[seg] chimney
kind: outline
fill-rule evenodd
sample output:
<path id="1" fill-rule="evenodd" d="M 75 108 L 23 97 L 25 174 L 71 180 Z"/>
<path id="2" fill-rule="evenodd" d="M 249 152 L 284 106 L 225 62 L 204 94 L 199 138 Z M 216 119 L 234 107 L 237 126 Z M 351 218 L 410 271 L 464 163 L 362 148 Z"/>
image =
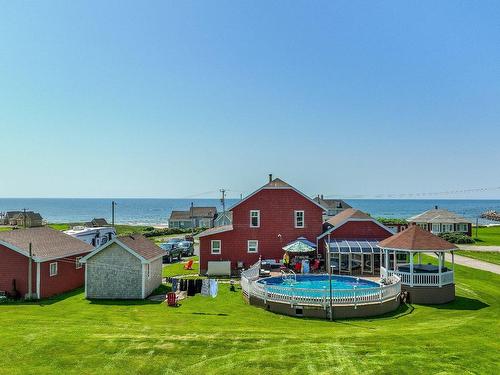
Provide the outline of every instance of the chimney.
<path id="1" fill-rule="evenodd" d="M 273 178 L 273 175 L 271 174 L 269 174 L 269 182 L 272 182 Z"/>
<path id="2" fill-rule="evenodd" d="M 323 194 L 321 194 L 321 198 L 323 201 L 324 197 Z"/>

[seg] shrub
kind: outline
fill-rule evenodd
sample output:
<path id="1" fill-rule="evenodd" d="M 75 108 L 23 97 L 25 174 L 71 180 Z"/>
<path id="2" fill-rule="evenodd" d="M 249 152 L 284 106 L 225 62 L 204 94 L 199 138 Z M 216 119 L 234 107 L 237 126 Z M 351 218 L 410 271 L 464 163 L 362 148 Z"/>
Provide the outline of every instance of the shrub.
<path id="1" fill-rule="evenodd" d="M 443 233 L 439 233 L 438 236 L 444 239 L 449 242 L 456 244 L 471 244 L 475 242 L 471 237 L 463 233 L 457 232 L 445 232 Z"/>
<path id="2" fill-rule="evenodd" d="M 378 217 L 376 220 L 383 224 L 388 224 L 386 225 L 395 224 L 408 224 L 406 220 L 405 219 L 397 218 Z"/>

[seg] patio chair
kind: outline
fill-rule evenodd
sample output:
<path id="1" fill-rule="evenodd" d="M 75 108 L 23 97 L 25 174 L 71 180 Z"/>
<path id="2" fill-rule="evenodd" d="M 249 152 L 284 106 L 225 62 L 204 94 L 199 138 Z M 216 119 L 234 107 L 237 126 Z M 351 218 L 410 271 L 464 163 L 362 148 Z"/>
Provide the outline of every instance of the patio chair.
<path id="1" fill-rule="evenodd" d="M 184 265 L 184 269 L 187 270 L 192 270 L 193 260 L 191 259 L 187 262 L 188 263 Z"/>
<path id="2" fill-rule="evenodd" d="M 167 295 L 167 302 L 168 306 L 173 306 L 173 307 L 177 306 L 177 296 L 175 292 L 168 292 Z"/>

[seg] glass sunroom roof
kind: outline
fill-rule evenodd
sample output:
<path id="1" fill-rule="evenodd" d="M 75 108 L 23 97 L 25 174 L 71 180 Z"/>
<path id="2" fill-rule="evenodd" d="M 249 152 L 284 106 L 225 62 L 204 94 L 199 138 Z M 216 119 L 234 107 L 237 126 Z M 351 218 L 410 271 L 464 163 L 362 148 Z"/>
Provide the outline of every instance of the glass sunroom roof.
<path id="1" fill-rule="evenodd" d="M 379 253 L 378 241 L 374 240 L 342 240 L 332 239 L 329 244 L 329 249 L 330 253 Z"/>

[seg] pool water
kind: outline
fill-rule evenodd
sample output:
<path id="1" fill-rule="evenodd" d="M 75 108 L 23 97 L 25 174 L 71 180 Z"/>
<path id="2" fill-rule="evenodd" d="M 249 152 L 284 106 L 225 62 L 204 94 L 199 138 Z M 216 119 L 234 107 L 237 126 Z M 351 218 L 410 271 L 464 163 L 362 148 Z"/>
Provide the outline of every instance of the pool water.
<path id="1" fill-rule="evenodd" d="M 327 291 L 329 294 L 329 279 L 328 275 L 296 275 L 296 281 L 283 280 L 281 276 L 277 277 L 271 277 L 259 280 L 258 283 L 265 284 L 268 291 L 277 293 L 302 296 L 315 297 L 322 297 Z M 354 289 L 358 290 L 362 289 L 377 288 L 381 286 L 378 283 L 357 277 L 332 275 L 332 290 L 336 296 L 347 295 L 351 294 Z M 359 294 L 363 294 L 362 290 Z"/>

